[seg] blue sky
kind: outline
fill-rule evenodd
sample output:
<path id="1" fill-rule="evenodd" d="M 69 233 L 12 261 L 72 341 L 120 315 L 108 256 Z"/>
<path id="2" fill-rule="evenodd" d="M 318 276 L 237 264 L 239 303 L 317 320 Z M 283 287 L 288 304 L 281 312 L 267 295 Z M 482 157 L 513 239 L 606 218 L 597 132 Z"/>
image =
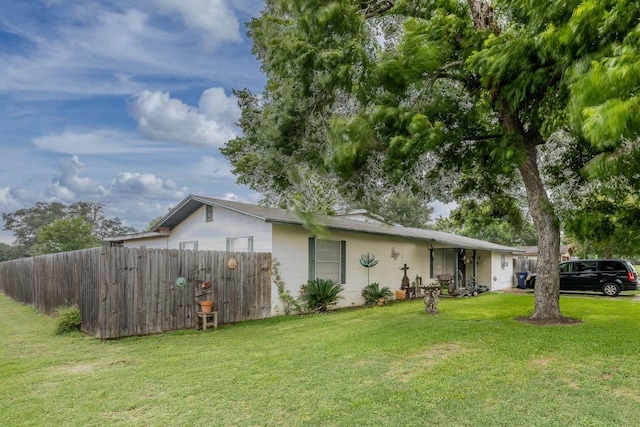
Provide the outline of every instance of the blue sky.
<path id="1" fill-rule="evenodd" d="M 128 225 L 142 230 L 151 219 L 163 214 L 189 194 L 257 202 L 261 196 L 236 183 L 228 164 L 217 149 L 240 132 L 236 125 L 240 112 L 230 90 L 246 88 L 259 93 L 265 85 L 259 62 L 251 55 L 251 41 L 247 39 L 245 23 L 260 13 L 263 3 L 257 0 L 151 0 L 136 2 L 121 0 L 0 0 L 0 141 L 1 147 L 0 178 L 0 213 L 12 212 L 20 208 L 33 206 L 37 201 L 71 203 L 82 201 L 103 202 L 107 216 L 118 216 Z M 2 230 L 0 241 L 11 243 L 12 235 Z"/>
<path id="2" fill-rule="evenodd" d="M 0 214 L 32 206 L 38 201 L 71 204 L 79 201 L 102 202 L 107 216 L 120 218 L 125 224 L 142 231 L 152 219 L 164 214 L 189 194 L 258 203 L 262 195 L 236 184 L 228 163 L 219 152 L 220 146 L 241 133 L 236 126 L 240 112 L 231 90 L 245 88 L 260 93 L 265 81 L 259 63 L 251 53 L 251 42 L 246 36 L 246 23 L 260 14 L 264 3 L 260 0 L 148 0 L 135 2 L 124 0 L 0 0 Z M 451 206 L 435 202 L 434 217 L 448 214 Z M 0 230 L 0 242 L 11 243 L 14 238 L 10 232 Z"/>

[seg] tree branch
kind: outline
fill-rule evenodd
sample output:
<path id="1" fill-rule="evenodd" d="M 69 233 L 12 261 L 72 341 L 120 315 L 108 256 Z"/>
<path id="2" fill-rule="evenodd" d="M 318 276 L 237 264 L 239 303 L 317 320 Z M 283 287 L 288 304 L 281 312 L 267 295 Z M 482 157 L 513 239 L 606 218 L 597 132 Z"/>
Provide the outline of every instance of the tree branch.
<path id="1" fill-rule="evenodd" d="M 360 3 L 359 11 L 366 17 L 364 18 L 370 18 L 381 15 L 390 10 L 395 4 L 395 0 L 367 0 Z"/>
<path id="2" fill-rule="evenodd" d="M 501 134 L 487 134 L 489 135 L 485 135 L 473 136 L 464 138 L 464 140 L 473 141 L 480 141 L 494 139 L 502 138 L 504 136 Z"/>

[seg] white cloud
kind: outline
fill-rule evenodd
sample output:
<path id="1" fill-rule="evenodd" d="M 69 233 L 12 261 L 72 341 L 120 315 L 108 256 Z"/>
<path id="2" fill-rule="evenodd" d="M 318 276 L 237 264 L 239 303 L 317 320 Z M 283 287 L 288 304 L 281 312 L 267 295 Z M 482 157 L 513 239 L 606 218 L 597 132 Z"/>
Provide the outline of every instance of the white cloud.
<path id="1" fill-rule="evenodd" d="M 59 166 L 62 172 L 60 176 L 54 179 L 52 187 L 59 190 L 66 189 L 73 194 L 82 196 L 91 195 L 99 195 L 104 196 L 108 195 L 108 191 L 97 181 L 93 179 L 79 176 L 79 172 L 85 168 L 85 164 L 80 161 L 78 156 L 73 155 L 71 159 L 66 159 L 60 162 Z"/>
<path id="2" fill-rule="evenodd" d="M 17 200 L 9 187 L 0 188 L 0 211 L 6 212 L 18 209 L 22 207 L 20 202 Z"/>
<path id="3" fill-rule="evenodd" d="M 444 203 L 440 201 L 435 201 L 431 203 L 431 207 L 434 209 L 433 212 L 432 217 L 434 220 L 439 217 L 447 218 L 453 209 L 454 209 L 458 206 L 457 203 L 453 202 L 448 203 Z"/>
<path id="4" fill-rule="evenodd" d="M 137 94 L 130 100 L 129 107 L 131 114 L 137 120 L 140 131 L 157 140 L 182 142 L 189 144 L 219 147 L 236 136 L 233 126 L 233 121 L 239 117 L 239 110 L 233 96 L 227 97 L 222 89 L 215 88 L 204 91 L 200 101 L 200 108 L 189 106 L 177 99 L 171 97 L 168 92 L 158 92 L 144 91 Z"/>
<path id="5" fill-rule="evenodd" d="M 179 187 L 171 180 L 165 180 L 158 178 L 152 174 L 142 173 L 122 172 L 111 182 L 110 189 L 114 194 L 121 194 L 136 195 L 147 198 L 169 198 L 173 199 L 186 197 L 187 187 Z"/>
<path id="6" fill-rule="evenodd" d="M 241 113 L 240 107 L 238 105 L 236 97 L 232 95 L 227 97 L 223 88 L 209 88 L 202 93 L 199 103 L 200 112 L 210 119 L 218 121 L 228 126 L 234 126 L 240 117 Z"/>
<path id="7" fill-rule="evenodd" d="M 58 201 L 66 203 L 73 203 L 76 199 L 76 195 L 68 188 L 60 184 L 61 183 L 54 182 L 45 189 L 44 194 L 46 197 L 47 201 L 53 202 L 54 201 Z"/>
<path id="8" fill-rule="evenodd" d="M 42 12 L 53 18 L 45 21 L 8 9 L 4 17 L 0 19 L 0 28 L 27 41 L 29 46 L 28 50 L 0 54 L 0 67 L 3 71 L 3 77 L 0 81 L 0 92 L 11 91 L 12 95 L 32 99 L 54 99 L 84 97 L 98 94 L 123 95 L 138 92 L 149 86 L 149 82 L 159 77 L 161 85 L 175 89 L 183 89 L 214 80 L 228 82 L 237 81 L 239 75 L 256 82 L 259 75 L 256 62 L 248 55 L 249 43 L 242 37 L 234 3 L 219 0 L 158 0 L 154 2 L 138 2 L 133 7 L 131 2 L 62 2 L 50 5 Z M 201 39 L 207 47 L 221 47 L 222 53 L 214 55 L 203 52 Z M 245 54 L 239 57 L 224 48 L 231 42 Z M 170 22 L 161 15 L 176 16 L 180 18 Z"/>
<path id="9" fill-rule="evenodd" d="M 217 46 L 224 42 L 231 41 L 241 41 L 240 26 L 238 20 L 231 9 L 229 8 L 224 0 L 156 0 L 155 3 L 162 11 L 169 13 L 175 12 L 179 13 L 185 25 L 202 33 L 204 43 L 209 49 Z"/>
<path id="10" fill-rule="evenodd" d="M 132 138 L 130 134 L 123 132 L 112 130 L 100 130 L 85 133 L 68 130 L 56 135 L 47 135 L 35 138 L 33 142 L 35 146 L 43 150 L 76 155 L 90 154 L 95 155 L 105 154 L 109 155 L 118 154 L 149 153 L 157 153 L 163 151 L 173 150 L 173 148 L 166 146 L 160 146 L 156 143 L 151 143 L 148 141 Z"/>
<path id="11" fill-rule="evenodd" d="M 234 193 L 226 193 L 222 198 L 222 199 L 230 201 L 236 201 L 240 202 L 243 201 L 239 196 Z"/>
<path id="12" fill-rule="evenodd" d="M 210 177 L 219 178 L 233 177 L 229 163 L 225 160 L 212 156 L 204 156 L 189 169 L 191 175 L 197 177 L 212 178 Z"/>

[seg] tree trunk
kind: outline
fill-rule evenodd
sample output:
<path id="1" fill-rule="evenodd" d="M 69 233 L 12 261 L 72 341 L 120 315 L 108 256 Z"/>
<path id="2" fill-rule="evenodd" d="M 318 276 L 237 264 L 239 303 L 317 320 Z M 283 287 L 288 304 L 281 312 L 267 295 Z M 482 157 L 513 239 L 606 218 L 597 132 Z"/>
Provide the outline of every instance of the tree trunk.
<path id="1" fill-rule="evenodd" d="M 537 274 L 534 295 L 534 312 L 530 319 L 549 321 L 557 321 L 562 319 L 559 304 L 559 268 L 560 234 L 558 219 L 550 202 L 541 180 L 537 160 L 537 154 L 536 143 L 526 143 L 524 152 L 525 157 L 519 168 L 526 189 L 531 215 L 538 234 L 538 253 Z"/>

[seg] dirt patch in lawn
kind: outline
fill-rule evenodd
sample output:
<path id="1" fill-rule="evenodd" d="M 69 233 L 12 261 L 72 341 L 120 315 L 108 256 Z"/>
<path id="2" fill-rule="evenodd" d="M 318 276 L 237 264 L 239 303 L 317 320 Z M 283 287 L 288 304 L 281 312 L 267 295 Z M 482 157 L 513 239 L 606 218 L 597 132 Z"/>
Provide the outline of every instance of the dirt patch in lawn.
<path id="1" fill-rule="evenodd" d="M 516 320 L 520 322 L 538 326 L 567 326 L 576 325 L 584 322 L 580 319 L 566 317 L 562 317 L 559 319 L 550 320 L 548 319 L 533 319 L 529 317 L 517 317 Z"/>

